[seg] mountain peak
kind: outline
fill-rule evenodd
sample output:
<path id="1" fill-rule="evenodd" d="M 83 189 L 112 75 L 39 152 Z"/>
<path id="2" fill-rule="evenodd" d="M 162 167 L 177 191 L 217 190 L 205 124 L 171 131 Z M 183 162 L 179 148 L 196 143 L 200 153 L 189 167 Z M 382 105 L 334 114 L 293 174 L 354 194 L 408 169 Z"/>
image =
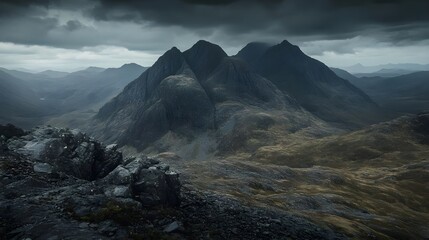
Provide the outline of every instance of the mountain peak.
<path id="1" fill-rule="evenodd" d="M 163 64 L 167 62 L 174 61 L 182 61 L 179 59 L 182 59 L 182 52 L 176 47 L 172 47 L 171 49 L 167 51 L 157 60 L 153 66 L 160 65 L 158 64 Z"/>
<path id="2" fill-rule="evenodd" d="M 215 46 L 219 47 L 219 46 L 215 44 L 205 40 L 200 39 L 202 40 L 198 40 L 193 46 Z"/>
<path id="3" fill-rule="evenodd" d="M 279 46 L 283 49 L 289 49 L 294 51 L 298 51 L 301 52 L 300 48 L 296 45 L 293 44 L 286 40 L 284 40 L 279 44 L 277 45 Z"/>
<path id="4" fill-rule="evenodd" d="M 285 40 L 280 43 L 281 44 L 276 45 L 266 51 L 274 51 L 278 53 L 276 54 L 292 57 L 307 57 L 300 49 L 298 46 L 292 44 L 286 40 Z"/>
<path id="5" fill-rule="evenodd" d="M 271 44 L 262 42 L 249 42 L 244 48 L 239 51 L 235 57 L 237 57 L 243 60 L 253 67 L 256 67 L 257 62 L 260 58 L 267 50 L 269 48 L 272 46 Z"/>
<path id="6" fill-rule="evenodd" d="M 208 54 L 213 55 L 211 54 L 220 55 L 227 56 L 227 55 L 220 46 L 212 43 L 205 40 L 200 40 L 194 44 L 191 48 L 186 51 L 187 52 L 194 52 L 197 54 Z"/>
<path id="7" fill-rule="evenodd" d="M 280 44 L 280 45 L 285 46 L 296 46 L 292 44 L 288 41 L 286 40 L 285 40 L 283 40 Z"/>
<path id="8" fill-rule="evenodd" d="M 124 64 L 120 67 L 128 67 L 139 66 L 141 66 L 135 63 L 127 63 L 125 64 Z"/>
<path id="9" fill-rule="evenodd" d="M 227 57 L 227 55 L 220 46 L 217 45 L 204 40 L 200 40 L 196 43 L 189 49 L 184 52 L 185 57 L 190 66 L 198 78 L 204 79 L 219 65 L 223 58 Z"/>
<path id="10" fill-rule="evenodd" d="M 96 72 L 100 72 L 106 69 L 99 67 L 91 66 L 83 70 L 84 71 Z"/>

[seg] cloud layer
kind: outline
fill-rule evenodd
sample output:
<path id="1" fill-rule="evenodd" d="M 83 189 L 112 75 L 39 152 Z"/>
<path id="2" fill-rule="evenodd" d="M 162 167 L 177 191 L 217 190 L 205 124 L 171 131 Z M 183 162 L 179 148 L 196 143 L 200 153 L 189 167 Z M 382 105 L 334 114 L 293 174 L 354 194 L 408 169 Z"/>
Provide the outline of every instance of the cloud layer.
<path id="1" fill-rule="evenodd" d="M 429 1 L 425 0 L 316 0 L 162 0 L 137 0 L 127 1 L 105 0 L 76 0 L 72 1 L 62 0 L 1 0 L 0 5 L 0 42 L 12 43 L 16 45 L 33 45 L 72 50 L 102 46 L 122 47 L 132 51 L 143 51 L 149 54 L 158 54 L 174 45 L 184 49 L 189 47 L 198 39 L 205 39 L 221 44 L 231 55 L 246 43 L 252 41 L 280 42 L 283 38 L 296 43 L 315 56 L 322 56 L 327 53 L 344 54 L 353 54 L 360 49 L 377 46 L 406 48 L 414 45 L 424 49 L 429 45 L 429 13 Z"/>

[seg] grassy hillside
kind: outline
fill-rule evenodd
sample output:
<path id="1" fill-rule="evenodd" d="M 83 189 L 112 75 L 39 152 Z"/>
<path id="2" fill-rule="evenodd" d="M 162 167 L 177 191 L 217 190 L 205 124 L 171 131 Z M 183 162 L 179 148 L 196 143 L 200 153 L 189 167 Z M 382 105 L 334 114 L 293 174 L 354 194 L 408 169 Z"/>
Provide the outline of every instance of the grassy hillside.
<path id="1" fill-rule="evenodd" d="M 390 122 L 378 124 L 359 131 L 312 140 L 304 138 L 302 134 L 285 136 L 282 142 L 272 146 L 261 147 L 253 154 L 243 152 L 209 160 L 189 161 L 171 153 L 164 153 L 159 155 L 184 172 L 186 180 L 199 188 L 234 197 L 248 204 L 284 210 L 305 216 L 317 222 L 325 224 L 346 233 L 352 238 L 367 239 L 388 239 L 392 238 L 407 239 L 420 239 L 429 237 L 429 229 L 427 223 L 429 219 L 429 144 L 429 114 L 403 117 Z"/>

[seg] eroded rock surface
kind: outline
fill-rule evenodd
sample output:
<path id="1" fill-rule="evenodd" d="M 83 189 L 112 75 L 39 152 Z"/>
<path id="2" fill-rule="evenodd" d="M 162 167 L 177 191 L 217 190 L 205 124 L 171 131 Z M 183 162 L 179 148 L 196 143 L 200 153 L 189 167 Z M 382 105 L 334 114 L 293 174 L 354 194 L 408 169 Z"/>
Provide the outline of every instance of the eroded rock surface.
<path id="1" fill-rule="evenodd" d="M 106 146 L 79 132 L 49 127 L 41 127 L 24 134 L 6 137 L 0 136 L 2 150 L 0 157 L 0 239 L 343 239 L 343 235 L 336 233 L 327 227 L 319 226 L 306 219 L 283 212 L 242 206 L 241 203 L 220 195 L 198 191 L 190 186 L 181 187 L 178 173 L 156 159 L 143 156 L 124 158 L 114 145 Z"/>
<path id="2" fill-rule="evenodd" d="M 105 146 L 84 134 L 77 131 L 50 127 L 40 127 L 26 133 L 10 126 L 0 128 L 7 130 L 5 135 L 1 134 L 0 175 L 2 191 L 0 213 L 1 218 L 0 235 L 8 239 L 94 239 L 112 238 L 121 239 L 130 237 L 130 232 L 126 227 L 131 221 L 136 219 L 145 207 L 174 207 L 180 205 L 180 183 L 177 173 L 155 160 L 143 156 L 123 159 L 121 152 L 117 151 L 116 145 Z M 91 227 L 90 223 L 97 223 L 97 227 Z"/>

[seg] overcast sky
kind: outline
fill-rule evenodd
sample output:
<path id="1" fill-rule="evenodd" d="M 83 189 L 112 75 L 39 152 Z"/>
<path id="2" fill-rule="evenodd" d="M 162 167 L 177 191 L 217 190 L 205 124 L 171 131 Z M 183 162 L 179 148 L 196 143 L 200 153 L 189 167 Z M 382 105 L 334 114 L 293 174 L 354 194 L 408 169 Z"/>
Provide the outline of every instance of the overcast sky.
<path id="1" fill-rule="evenodd" d="M 134 62 L 144 66 L 149 66 L 164 52 L 174 46 L 182 50 L 187 49 L 200 39 L 204 39 L 220 45 L 231 56 L 250 41 L 264 41 L 278 43 L 285 39 L 299 46 L 307 54 L 322 61 L 330 66 L 341 67 L 361 63 L 365 65 L 374 65 L 388 63 L 429 63 L 429 0 L 250 0 L 145 0 L 125 1 L 103 0 L 0 0 L 0 66 L 15 69 L 23 68 L 35 71 L 40 71 L 48 69 L 71 71 L 89 66 L 110 67 L 118 67 L 125 63 Z"/>

